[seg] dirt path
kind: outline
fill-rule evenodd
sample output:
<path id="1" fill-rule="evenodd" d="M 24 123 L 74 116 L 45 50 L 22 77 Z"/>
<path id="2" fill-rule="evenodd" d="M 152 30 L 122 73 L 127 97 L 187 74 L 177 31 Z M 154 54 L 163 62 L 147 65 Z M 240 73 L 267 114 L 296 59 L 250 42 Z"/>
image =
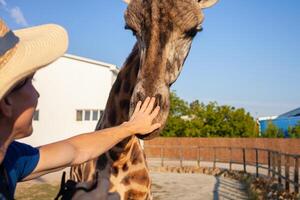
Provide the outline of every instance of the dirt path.
<path id="1" fill-rule="evenodd" d="M 153 186 L 152 187 L 154 200 L 173 200 L 177 199 L 184 200 L 224 200 L 222 199 L 243 200 L 247 199 L 244 185 L 237 181 L 228 178 L 218 177 L 202 174 L 184 174 L 163 172 L 152 172 L 151 174 Z M 57 173 L 57 176 L 52 175 L 44 177 L 37 181 L 25 182 L 18 185 L 16 197 L 17 200 L 36 200 L 34 199 L 44 200 L 53 199 L 56 194 L 58 189 L 58 185 L 61 173 Z"/>
<path id="2" fill-rule="evenodd" d="M 185 200 L 216 200 L 221 199 L 244 200 L 248 199 L 245 190 L 245 186 L 239 182 L 235 180 L 230 179 L 221 177 L 216 177 L 208 175 L 200 174 L 189 174 L 167 173 L 161 173 L 155 172 L 151 174 L 153 183 L 153 190 L 154 200 L 172 200 L 176 199 Z"/>

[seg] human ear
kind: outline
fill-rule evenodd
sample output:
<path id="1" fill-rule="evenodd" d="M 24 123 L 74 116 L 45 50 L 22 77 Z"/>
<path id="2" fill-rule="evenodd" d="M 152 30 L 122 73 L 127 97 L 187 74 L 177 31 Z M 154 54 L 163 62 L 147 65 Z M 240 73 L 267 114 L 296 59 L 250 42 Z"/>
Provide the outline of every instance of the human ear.
<path id="1" fill-rule="evenodd" d="M 12 115 L 12 102 L 10 97 L 8 96 L 4 97 L 4 98 L 0 100 L 0 111 L 2 116 L 7 117 L 11 117 Z"/>

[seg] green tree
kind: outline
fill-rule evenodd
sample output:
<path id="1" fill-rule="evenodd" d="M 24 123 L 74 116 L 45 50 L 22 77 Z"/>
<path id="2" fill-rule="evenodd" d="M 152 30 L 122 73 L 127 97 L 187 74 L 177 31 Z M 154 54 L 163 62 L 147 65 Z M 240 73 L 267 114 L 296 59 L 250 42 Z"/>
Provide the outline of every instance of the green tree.
<path id="1" fill-rule="evenodd" d="M 164 129 L 161 134 L 162 136 L 169 137 L 184 137 L 185 128 L 186 126 L 185 122 L 181 117 L 181 116 L 188 115 L 189 111 L 189 108 L 188 103 L 178 97 L 174 91 L 173 90 L 170 94 L 170 107 L 169 116 L 168 116 L 166 125 Z"/>
<path id="2" fill-rule="evenodd" d="M 242 108 L 237 109 L 233 107 L 226 105 L 220 106 L 215 102 L 210 102 L 206 105 L 196 100 L 189 104 L 183 100 L 178 97 L 175 92 L 172 92 L 170 96 L 170 112 L 167 121 L 166 126 L 162 133 L 162 136 L 173 137 L 179 136 L 182 137 L 254 137 L 258 135 L 258 128 L 256 123 L 249 113 L 248 113 Z"/>
<path id="3" fill-rule="evenodd" d="M 237 137 L 254 137 L 258 136 L 258 131 L 256 122 L 250 114 L 250 113 L 245 111 L 245 109 L 241 108 L 238 109 L 232 108 L 232 112 L 231 126 L 233 127 L 234 131 L 234 136 Z"/>
<path id="4" fill-rule="evenodd" d="M 284 137 L 284 133 L 283 133 L 282 129 L 280 129 L 274 124 L 273 124 L 271 120 L 268 123 L 267 128 L 263 133 L 262 137 L 263 135 L 263 137 L 272 138 L 282 138 Z"/>
<path id="5" fill-rule="evenodd" d="M 176 95 L 175 91 L 172 91 L 170 94 L 170 107 L 169 116 L 176 117 L 177 117 L 189 114 L 189 108 L 188 103 L 181 99 Z"/>
<path id="6" fill-rule="evenodd" d="M 299 122 L 295 125 L 297 126 L 289 127 L 288 130 L 289 137 L 294 138 L 300 138 L 300 121 L 297 121 Z"/>

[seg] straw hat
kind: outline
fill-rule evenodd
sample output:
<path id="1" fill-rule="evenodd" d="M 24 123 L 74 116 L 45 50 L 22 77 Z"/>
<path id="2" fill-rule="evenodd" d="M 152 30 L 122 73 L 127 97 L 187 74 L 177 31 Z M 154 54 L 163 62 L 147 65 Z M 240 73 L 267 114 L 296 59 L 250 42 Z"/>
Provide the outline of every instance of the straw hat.
<path id="1" fill-rule="evenodd" d="M 2 19 L 0 19 L 0 101 L 5 96 L 16 83 L 43 67 L 54 61 L 61 56 L 62 56 L 67 49 L 68 45 L 68 35 L 64 28 L 58 25 L 52 24 L 43 25 L 39 26 L 12 31 L 8 28 Z"/>

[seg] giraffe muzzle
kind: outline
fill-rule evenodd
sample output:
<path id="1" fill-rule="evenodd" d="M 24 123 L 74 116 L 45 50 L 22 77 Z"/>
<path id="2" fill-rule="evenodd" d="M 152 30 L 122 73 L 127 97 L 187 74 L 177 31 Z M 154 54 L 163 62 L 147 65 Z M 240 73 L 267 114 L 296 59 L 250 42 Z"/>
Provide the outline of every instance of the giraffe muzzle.
<path id="1" fill-rule="evenodd" d="M 169 111 L 169 101 L 169 89 L 165 88 L 162 90 L 158 89 L 156 93 L 150 92 L 149 93 L 144 91 L 142 92 L 138 92 L 134 93 L 132 100 L 133 103 L 130 105 L 132 105 L 130 109 L 133 110 L 134 108 L 133 104 L 134 106 L 139 101 L 144 101 L 148 96 L 151 97 L 155 97 L 156 99 L 155 103 L 153 108 L 155 109 L 156 106 L 160 106 L 160 111 L 158 115 L 153 121 L 153 123 L 161 123 L 162 127 L 146 135 L 137 134 L 136 136 L 140 139 L 147 140 L 149 140 L 155 137 L 159 136 L 160 133 L 163 129 L 167 119 Z"/>

